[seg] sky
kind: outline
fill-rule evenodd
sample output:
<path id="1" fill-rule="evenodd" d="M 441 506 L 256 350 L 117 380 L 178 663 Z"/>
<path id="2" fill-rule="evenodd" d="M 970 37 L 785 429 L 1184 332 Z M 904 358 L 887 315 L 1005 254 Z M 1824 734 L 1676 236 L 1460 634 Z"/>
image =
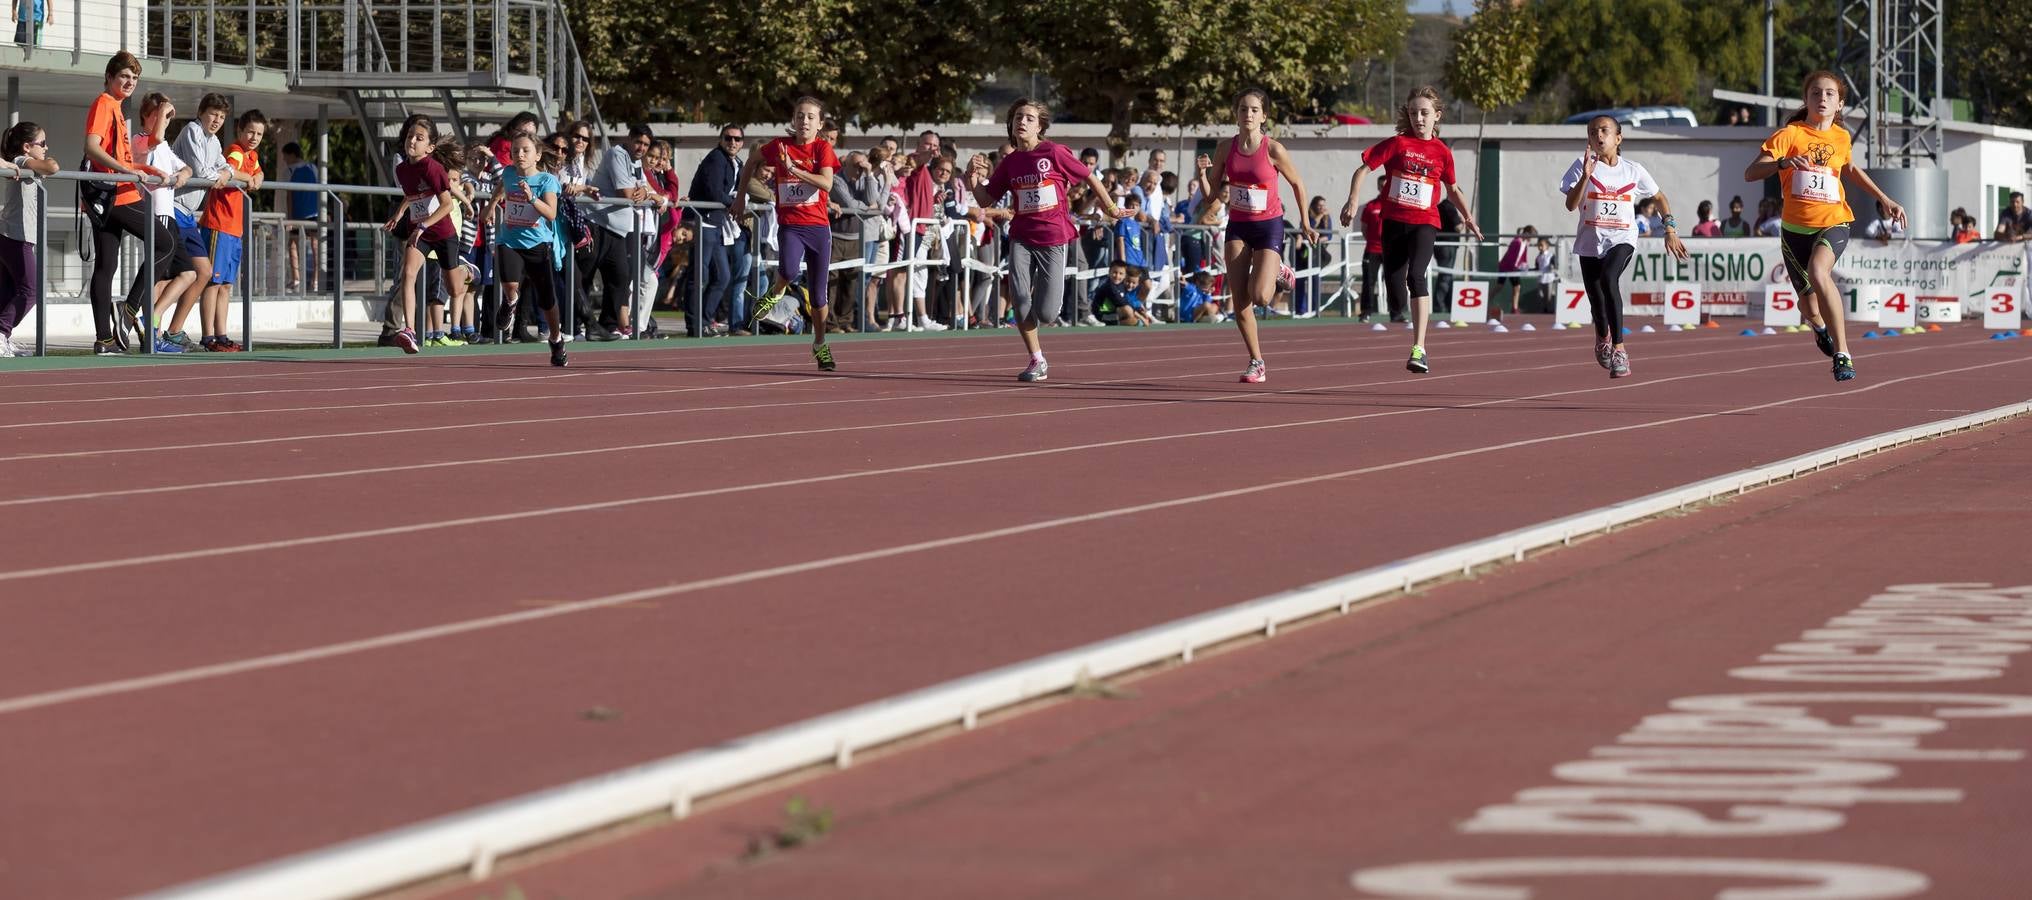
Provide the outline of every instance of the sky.
<path id="1" fill-rule="evenodd" d="M 1408 0 L 1408 6 L 1411 13 L 1437 13 L 1442 12 L 1446 4 L 1446 0 Z M 1458 2 L 1454 5 L 1458 11 L 1472 8 L 1472 2 Z"/>

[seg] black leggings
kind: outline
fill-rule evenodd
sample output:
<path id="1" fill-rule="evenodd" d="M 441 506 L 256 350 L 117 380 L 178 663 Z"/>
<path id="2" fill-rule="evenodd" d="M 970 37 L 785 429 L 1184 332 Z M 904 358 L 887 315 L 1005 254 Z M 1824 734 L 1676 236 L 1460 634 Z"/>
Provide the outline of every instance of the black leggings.
<path id="1" fill-rule="evenodd" d="M 90 286 L 90 297 L 98 341 L 112 339 L 112 281 L 118 265 L 123 236 L 130 235 L 139 241 L 147 241 L 146 230 L 155 227 L 148 214 L 146 201 L 109 208 L 100 228 L 94 228 L 92 234 L 94 258 Z M 177 244 L 174 240 L 165 240 L 158 232 L 155 248 L 155 272 L 158 279 L 170 278 Z M 137 271 L 126 302 L 137 307 L 149 302 L 151 286 L 148 272 L 145 267 Z"/>
<path id="2" fill-rule="evenodd" d="M 1432 257 L 1437 230 L 1434 226 L 1385 220 L 1383 230 L 1384 281 L 1389 307 L 1393 312 L 1408 309 L 1409 297 L 1430 297 L 1427 273 Z"/>
<path id="3" fill-rule="evenodd" d="M 1635 248 L 1630 244 L 1620 244 L 1611 248 L 1606 255 L 1600 257 L 1580 256 L 1579 262 L 1585 289 L 1589 299 L 1598 340 L 1609 340 L 1614 343 L 1620 343 L 1623 332 L 1623 298 L 1620 288 L 1620 280 L 1632 257 Z"/>
<path id="4" fill-rule="evenodd" d="M 535 309 L 546 311 L 555 317 L 558 283 L 553 246 L 547 244 L 532 248 L 517 248 L 501 245 L 499 273 L 504 284 L 515 283 L 523 286 L 518 299 L 533 303 Z"/>

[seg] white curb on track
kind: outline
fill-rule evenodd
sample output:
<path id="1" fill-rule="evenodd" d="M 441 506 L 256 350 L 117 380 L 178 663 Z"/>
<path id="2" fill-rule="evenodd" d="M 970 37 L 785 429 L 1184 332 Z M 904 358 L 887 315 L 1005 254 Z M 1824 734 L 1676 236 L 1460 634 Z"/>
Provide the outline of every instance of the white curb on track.
<path id="1" fill-rule="evenodd" d="M 1273 635 L 1278 626 L 1369 600 L 1493 562 L 1522 559 L 1526 553 L 1709 499 L 1799 476 L 1885 449 L 2032 413 L 2032 400 L 1882 434 L 1459 545 L 877 701 L 675 756 L 176 887 L 150 896 L 169 898 L 349 898 L 379 892 L 464 869 L 475 879 L 489 876 L 498 858 L 660 810 L 685 818 L 695 800 L 820 764 L 850 765 L 853 752 L 955 724 L 971 728 L 981 715 L 1168 660 L 1190 660 L 1194 650 L 1252 634 Z"/>

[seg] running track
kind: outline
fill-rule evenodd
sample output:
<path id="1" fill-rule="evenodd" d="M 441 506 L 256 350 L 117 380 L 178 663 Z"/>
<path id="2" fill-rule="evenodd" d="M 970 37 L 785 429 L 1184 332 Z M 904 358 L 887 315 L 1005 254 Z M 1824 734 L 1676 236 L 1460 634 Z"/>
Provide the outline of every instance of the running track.
<path id="1" fill-rule="evenodd" d="M 0 797 L 0 894 L 99 897 L 165 886 L 678 752 L 1397 558 L 1888 429 L 2027 399 L 2032 354 L 1968 329 L 1868 345 L 1859 382 L 1837 386 L 1800 336 L 1656 335 L 1635 345 L 1637 378 L 1610 383 L 1576 332 L 1435 334 L 1433 376 L 1402 372 L 1403 337 L 1325 325 L 1266 329 L 1271 384 L 1238 386 L 1233 334 L 1223 328 L 1050 334 L 1054 382 L 1015 386 L 1011 337 L 841 341 L 842 373 L 818 376 L 797 344 L 587 348 L 562 372 L 536 354 L 352 355 L 0 374 L 0 505 L 13 523 L 0 579 Z"/>

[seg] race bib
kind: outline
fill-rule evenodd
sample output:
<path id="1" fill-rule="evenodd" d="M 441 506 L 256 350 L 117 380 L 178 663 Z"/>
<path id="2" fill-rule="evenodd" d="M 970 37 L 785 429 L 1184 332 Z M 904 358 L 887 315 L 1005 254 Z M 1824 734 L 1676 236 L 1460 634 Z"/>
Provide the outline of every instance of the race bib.
<path id="1" fill-rule="evenodd" d="M 539 223 L 540 215 L 532 202 L 519 193 L 508 197 L 503 208 L 505 223 L 510 227 L 534 227 Z"/>
<path id="2" fill-rule="evenodd" d="M 1584 223 L 1595 228 L 1610 230 L 1630 230 L 1636 227 L 1633 196 L 1626 194 L 1613 194 L 1590 191 L 1586 196 Z"/>
<path id="3" fill-rule="evenodd" d="M 1270 190 L 1258 186 L 1229 184 L 1229 205 L 1232 211 L 1247 213 L 1263 213 L 1269 210 Z"/>
<path id="4" fill-rule="evenodd" d="M 1389 198 L 1395 204 L 1412 209 L 1427 210 L 1433 208 L 1436 195 L 1436 181 L 1428 177 L 1406 173 L 1392 174 L 1389 189 Z"/>
<path id="5" fill-rule="evenodd" d="M 1811 166 L 1792 170 L 1792 192 L 1795 197 L 1811 202 L 1826 203 L 1841 203 L 1843 198 L 1842 189 L 1838 175 L 1833 169 Z"/>
<path id="6" fill-rule="evenodd" d="M 803 181 L 784 181 L 777 184 L 777 203 L 782 206 L 802 206 L 817 203 L 818 193 L 815 187 Z"/>
<path id="7" fill-rule="evenodd" d="M 1050 183 L 1044 183 L 1032 188 L 1019 189 L 1015 192 L 1016 210 L 1019 214 L 1033 214 L 1055 209 L 1060 205 L 1056 186 Z"/>
<path id="8" fill-rule="evenodd" d="M 437 198 L 429 196 L 408 200 L 408 214 L 412 223 L 419 224 L 435 211 Z"/>

